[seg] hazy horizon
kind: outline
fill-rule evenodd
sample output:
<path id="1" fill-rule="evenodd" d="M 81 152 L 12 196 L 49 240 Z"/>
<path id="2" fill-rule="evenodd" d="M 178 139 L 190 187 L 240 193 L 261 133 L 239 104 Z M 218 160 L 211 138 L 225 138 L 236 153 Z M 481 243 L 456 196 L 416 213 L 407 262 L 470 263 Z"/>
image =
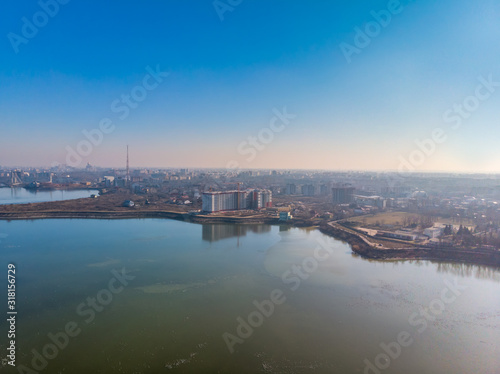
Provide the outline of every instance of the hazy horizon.
<path id="1" fill-rule="evenodd" d="M 221 167 L 182 166 L 166 166 L 144 165 L 139 166 L 130 164 L 130 170 L 146 170 L 150 169 L 155 170 L 175 170 L 179 169 L 200 170 L 228 171 L 274 171 L 283 172 L 287 171 L 294 172 L 314 172 L 337 173 L 381 173 L 405 175 L 411 176 L 420 174 L 437 175 L 445 174 L 456 175 L 473 175 L 500 176 L 500 172 L 485 172 L 470 170 L 459 171 L 447 170 L 426 170 L 404 171 L 381 169 L 332 169 L 304 168 L 286 168 L 258 167 L 253 168 L 249 167 L 243 167 L 236 169 L 232 169 Z M 9 169 L 49 169 L 53 167 L 49 165 L 0 165 L 1 167 Z M 126 171 L 126 165 L 97 165 L 89 164 L 93 167 L 100 169 L 112 169 Z M 85 170 L 86 164 L 76 169 Z M 66 167 L 62 163 L 60 167 Z"/>
<path id="2" fill-rule="evenodd" d="M 2 35 L 0 69 L 0 165 L 51 165 L 64 164 L 125 167 L 125 144 L 131 145 L 131 167 L 186 167 L 217 168 L 342 170 L 500 173 L 500 158 L 498 117 L 500 77 L 499 51 L 494 47 L 500 38 L 500 3 L 491 0 L 475 3 L 464 1 L 402 1 L 392 0 L 349 3 L 313 2 L 244 2 L 224 8 L 216 8 L 213 2 L 121 2 L 119 7 L 94 1 L 83 3 L 71 2 L 46 10 L 38 3 L 6 4 L 0 25 Z M 40 12 L 48 13 L 45 24 Z"/>

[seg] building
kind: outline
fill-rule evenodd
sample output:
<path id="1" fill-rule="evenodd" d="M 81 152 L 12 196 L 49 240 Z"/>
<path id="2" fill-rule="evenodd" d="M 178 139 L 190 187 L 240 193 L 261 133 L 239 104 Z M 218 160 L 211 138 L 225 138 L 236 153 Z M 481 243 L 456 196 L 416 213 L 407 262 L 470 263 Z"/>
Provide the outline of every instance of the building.
<path id="1" fill-rule="evenodd" d="M 272 192 L 269 190 L 254 190 L 249 193 L 253 194 L 251 204 L 253 209 L 257 209 L 268 208 L 272 207 Z"/>
<path id="2" fill-rule="evenodd" d="M 297 193 L 297 188 L 296 184 L 290 183 L 286 185 L 286 195 L 296 195 Z"/>
<path id="3" fill-rule="evenodd" d="M 439 238 L 442 234 L 444 231 L 444 229 L 440 227 L 430 227 L 432 228 L 427 228 L 424 230 L 423 235 L 427 236 L 432 239 L 433 238 Z"/>
<path id="4" fill-rule="evenodd" d="M 103 179 L 102 183 L 107 187 L 110 187 L 114 185 L 115 176 L 104 176 Z"/>
<path id="5" fill-rule="evenodd" d="M 117 187 L 126 187 L 126 179 L 121 177 L 114 179 L 114 186 Z"/>
<path id="6" fill-rule="evenodd" d="M 206 212 L 214 212 L 234 210 L 238 210 L 238 191 L 229 191 L 227 192 L 212 192 L 204 193 L 202 197 L 202 210 Z"/>
<path id="7" fill-rule="evenodd" d="M 390 238 L 395 239 L 410 241 L 414 241 L 417 239 L 418 235 L 414 233 L 399 230 L 394 232 L 382 231 L 378 231 L 376 235 L 377 236 L 382 237 L 386 237 Z"/>
<path id="8" fill-rule="evenodd" d="M 354 194 L 354 187 L 344 186 L 342 187 L 336 187 L 332 188 L 332 193 L 333 203 L 336 204 L 349 204 L 353 202 L 354 200 L 353 194 Z"/>
<path id="9" fill-rule="evenodd" d="M 327 194 L 328 196 L 328 185 L 326 184 L 321 184 L 320 187 L 320 195 L 326 196 Z"/>
<path id="10" fill-rule="evenodd" d="M 211 213 L 215 212 L 252 209 L 256 209 L 256 210 L 272 206 L 272 192 L 268 190 L 256 190 L 239 191 L 205 192 L 202 196 L 202 211 Z"/>
<path id="11" fill-rule="evenodd" d="M 122 206 L 125 207 L 134 207 L 135 205 L 135 203 L 134 202 L 130 200 L 127 200 L 123 202 Z"/>
<path id="12" fill-rule="evenodd" d="M 302 195 L 307 196 L 315 196 L 316 192 L 316 188 L 314 185 L 310 184 L 306 185 L 303 185 L 301 189 Z"/>
<path id="13" fill-rule="evenodd" d="M 292 219 L 293 217 L 289 211 L 287 212 L 279 212 L 279 220 L 282 221 L 287 221 Z"/>
<path id="14" fill-rule="evenodd" d="M 379 208 L 380 209 L 386 209 L 387 204 L 387 200 L 382 197 L 378 196 L 361 196 L 357 195 L 359 196 L 355 196 L 355 202 L 359 204 L 366 205 Z"/>

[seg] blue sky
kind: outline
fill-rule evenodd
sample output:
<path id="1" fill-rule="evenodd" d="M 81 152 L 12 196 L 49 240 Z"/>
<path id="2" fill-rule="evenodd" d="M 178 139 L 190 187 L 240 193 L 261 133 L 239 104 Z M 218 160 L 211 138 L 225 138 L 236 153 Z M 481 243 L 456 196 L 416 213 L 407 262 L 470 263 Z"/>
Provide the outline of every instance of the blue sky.
<path id="1" fill-rule="evenodd" d="M 340 47 L 341 43 L 353 45 L 358 28 L 364 31 L 373 18 L 372 12 L 388 11 L 391 1 L 285 1 L 243 0 L 220 18 L 212 1 L 91 1 L 71 0 L 59 8 L 27 43 L 13 47 L 11 32 L 23 38 L 23 16 L 30 22 L 43 9 L 37 0 L 3 4 L 0 16 L 0 165 L 28 165 L 41 166 L 67 162 L 68 146 L 80 155 L 82 167 L 87 162 L 101 166 L 123 166 L 125 145 L 130 144 L 132 166 L 179 167 L 224 167 L 233 160 L 242 168 L 307 168 L 314 169 L 391 170 L 401 168 L 402 159 L 409 161 L 415 170 L 500 172 L 500 148 L 497 144 L 500 133 L 500 87 L 494 87 L 489 98 L 481 102 L 456 131 L 443 120 L 443 114 L 475 93 L 481 76 L 500 83 L 500 1 L 401 1 L 400 11 L 370 39 L 370 43 L 347 61 Z M 122 120 L 110 105 L 142 84 L 148 67 L 170 73 Z M 268 143 L 261 146 L 252 160 L 240 151 L 252 146 L 243 143 L 267 129 L 276 109 L 284 109 L 297 116 Z M 81 131 L 97 129 L 102 118 L 111 119 L 115 129 L 85 155 L 77 151 L 78 144 L 87 140 Z M 430 138 L 435 128 L 443 128 L 447 138 L 422 159 L 412 158 L 419 149 L 415 142 Z"/>

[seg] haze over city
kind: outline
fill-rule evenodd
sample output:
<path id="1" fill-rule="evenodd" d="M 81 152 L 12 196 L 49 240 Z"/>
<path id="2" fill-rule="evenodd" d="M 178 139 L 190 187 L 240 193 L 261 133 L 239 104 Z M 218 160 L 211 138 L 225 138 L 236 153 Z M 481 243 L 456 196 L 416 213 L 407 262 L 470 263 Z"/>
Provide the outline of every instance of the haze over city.
<path id="1" fill-rule="evenodd" d="M 500 0 L 167 0 L 123 1 L 34 0 L 4 3 L 0 13 L 0 265 L 6 284 L 0 290 L 5 315 L 0 332 L 0 368 L 7 374 L 213 373 L 378 374 L 406 373 L 500 374 L 500 125 Z"/>
<path id="2" fill-rule="evenodd" d="M 500 4 L 496 1 L 400 1 L 331 2 L 265 1 L 240 1 L 236 6 L 217 7 L 216 2 L 164 1 L 106 3 L 69 1 L 46 20 L 35 20 L 35 31 L 26 26 L 41 9 L 38 3 L 4 4 L 0 25 L 2 37 L 0 67 L 0 161 L 6 166 L 50 166 L 68 163 L 68 147 L 76 151 L 79 143 L 87 139 L 82 132 L 98 129 L 103 118 L 111 120 L 113 129 L 77 164 L 118 167 L 125 166 L 125 145 L 129 143 L 133 167 L 198 167 L 225 168 L 233 160 L 240 168 L 385 170 L 410 169 L 402 166 L 403 159 L 411 163 L 415 171 L 500 172 L 500 150 L 497 145 L 500 74 L 498 42 L 500 38 Z M 278 131 L 268 130 L 277 110 L 294 116 Z M 249 138 L 267 136 L 268 143 L 251 146 Z M 438 142 L 426 143 L 436 129 L 441 129 Z M 414 155 L 415 163 L 410 160 L 413 151 L 428 150 L 424 158 Z"/>

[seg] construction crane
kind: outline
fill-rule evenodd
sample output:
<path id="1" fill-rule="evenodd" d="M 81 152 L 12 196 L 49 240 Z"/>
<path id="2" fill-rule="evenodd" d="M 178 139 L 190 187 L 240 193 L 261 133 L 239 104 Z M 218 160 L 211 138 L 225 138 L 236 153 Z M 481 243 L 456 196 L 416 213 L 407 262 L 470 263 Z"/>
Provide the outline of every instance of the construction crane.
<path id="1" fill-rule="evenodd" d="M 127 188 L 130 184 L 130 177 L 129 160 L 129 145 L 127 145 L 126 165 L 126 182 Z"/>

